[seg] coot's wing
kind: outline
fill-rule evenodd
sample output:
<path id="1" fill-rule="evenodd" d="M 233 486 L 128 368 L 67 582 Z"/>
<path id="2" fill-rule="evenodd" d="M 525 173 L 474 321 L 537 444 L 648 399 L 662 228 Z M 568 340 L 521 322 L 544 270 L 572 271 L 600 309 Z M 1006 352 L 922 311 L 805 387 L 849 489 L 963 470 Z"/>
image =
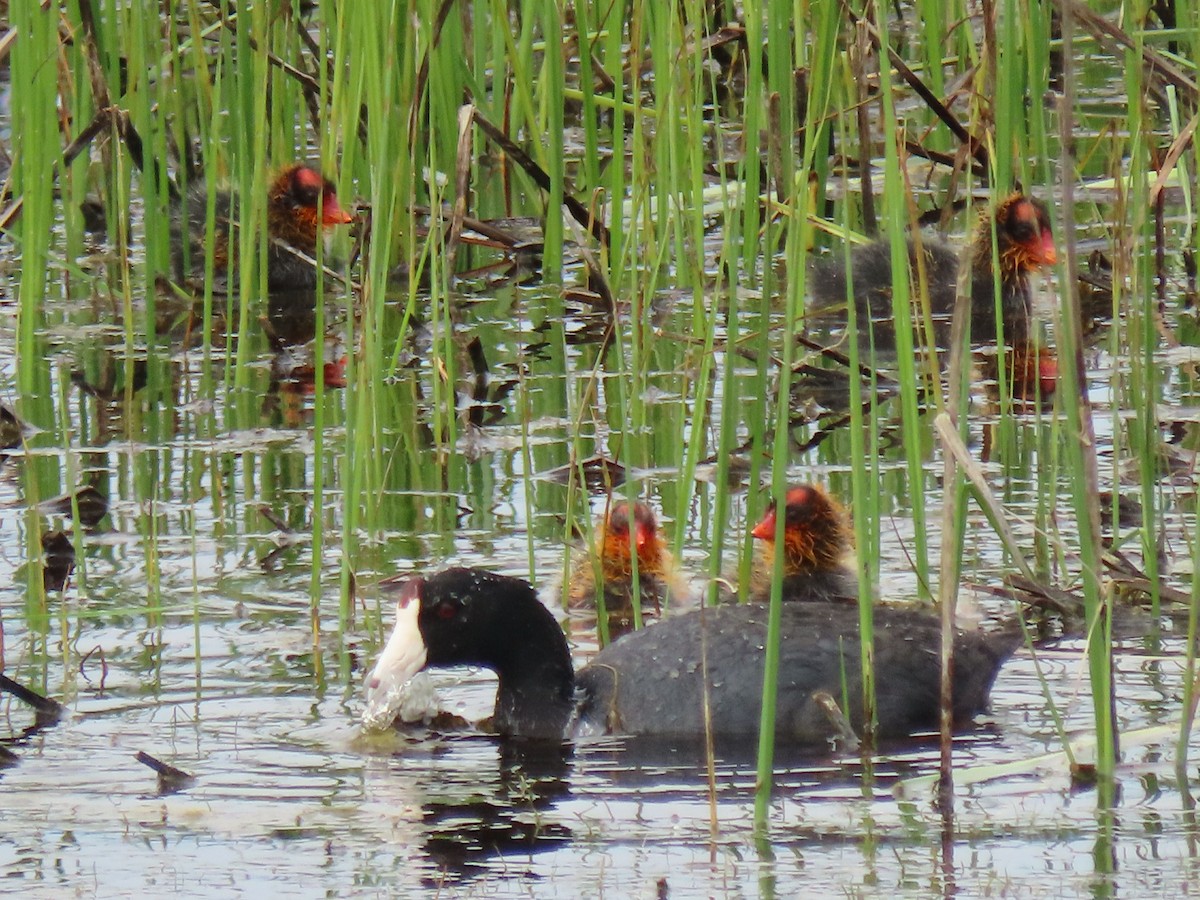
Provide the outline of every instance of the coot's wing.
<path id="1" fill-rule="evenodd" d="M 626 734 L 691 736 L 704 734 L 706 701 L 716 735 L 755 736 L 759 727 L 767 616 L 766 606 L 748 605 L 695 610 L 627 636 L 609 646 L 577 678 L 588 699 L 581 717 L 595 728 Z M 784 604 L 776 721 L 779 738 L 796 743 L 823 744 L 840 733 L 839 725 L 815 695 L 829 694 L 858 733 L 863 727 L 861 664 L 857 608 L 844 602 Z M 940 623 L 935 617 L 910 610 L 875 609 L 875 638 L 874 660 L 879 738 L 894 738 L 937 726 L 940 673 Z M 956 638 L 955 721 L 961 723 L 986 707 L 989 691 L 1000 665 L 1016 645 L 1007 635 L 959 634 Z"/>
<path id="2" fill-rule="evenodd" d="M 666 626 L 653 626 L 616 641 L 578 674 L 578 685 L 589 695 L 583 718 L 612 732 L 645 735 L 699 735 L 705 732 L 705 701 L 717 735 L 756 735 L 759 727 L 767 614 L 766 607 L 752 605 L 695 610 L 669 619 Z M 842 703 L 842 672 L 846 672 L 852 711 L 857 702 L 859 657 L 856 609 L 842 605 L 813 603 L 785 605 L 777 711 L 778 729 L 782 738 L 799 743 L 825 743 L 838 730 L 813 695 L 822 691 Z"/>

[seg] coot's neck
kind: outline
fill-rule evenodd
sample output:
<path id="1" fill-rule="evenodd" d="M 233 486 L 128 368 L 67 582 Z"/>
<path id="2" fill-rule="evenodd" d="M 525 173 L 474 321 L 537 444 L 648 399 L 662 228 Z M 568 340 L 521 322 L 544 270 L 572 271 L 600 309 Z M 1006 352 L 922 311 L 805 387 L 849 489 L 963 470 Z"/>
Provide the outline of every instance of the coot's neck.
<path id="1" fill-rule="evenodd" d="M 827 601 L 856 600 L 859 594 L 857 573 L 847 567 L 839 566 L 832 569 L 824 569 L 810 568 L 805 571 L 787 573 L 784 577 L 781 595 L 784 600 Z"/>
<path id="2" fill-rule="evenodd" d="M 281 240 L 298 250 L 310 256 L 316 256 L 316 246 L 319 233 L 315 209 L 303 208 L 294 208 L 282 201 L 272 197 L 269 201 L 267 214 L 269 235 L 273 238 Z"/>
<path id="3" fill-rule="evenodd" d="M 806 547 L 801 541 L 784 539 L 784 576 L 793 576 L 820 577 L 826 574 L 839 577 L 843 576 L 848 570 L 840 561 L 842 554 L 834 554 L 822 543 L 816 549 L 811 543 Z M 769 566 L 773 565 L 774 557 L 774 547 L 769 544 L 763 544 L 764 558 Z"/>
<path id="4" fill-rule="evenodd" d="M 1013 254 L 1010 239 L 1002 234 L 998 237 L 997 255 L 999 260 L 1002 304 L 1007 309 L 1013 309 L 1023 305 L 1027 306 L 1031 291 L 1029 272 Z M 990 227 L 982 228 L 976 240 L 972 271 L 972 297 L 976 304 L 992 305 L 995 287 L 995 270 L 993 264 L 993 251 Z"/>
<path id="5" fill-rule="evenodd" d="M 559 625 L 552 614 L 532 596 L 529 602 L 507 611 L 503 634 L 497 634 L 492 644 L 490 664 L 498 676 L 499 684 L 494 714 L 494 727 L 498 733 L 507 736 L 561 740 L 574 709 L 574 673 L 568 645 Z"/>

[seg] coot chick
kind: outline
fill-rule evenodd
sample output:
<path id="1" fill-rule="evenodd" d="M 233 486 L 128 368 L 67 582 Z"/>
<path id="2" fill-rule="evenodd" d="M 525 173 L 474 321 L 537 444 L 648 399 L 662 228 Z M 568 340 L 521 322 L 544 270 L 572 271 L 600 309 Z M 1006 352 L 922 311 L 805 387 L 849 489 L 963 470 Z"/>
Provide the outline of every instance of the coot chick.
<path id="1" fill-rule="evenodd" d="M 653 618 L 661 615 L 663 604 L 671 600 L 682 600 L 687 592 L 686 582 L 658 529 L 658 524 L 651 508 L 644 502 L 634 502 L 632 509 L 632 533 L 630 525 L 630 507 L 626 501 L 618 501 L 596 522 L 594 547 L 591 552 L 578 553 L 573 559 L 567 589 L 568 604 L 573 609 L 598 609 L 601 595 L 607 617 L 609 639 L 614 640 L 634 628 L 634 603 L 639 603 L 642 617 Z M 635 598 L 633 580 L 633 559 L 636 554 L 638 571 L 638 591 Z M 596 579 L 598 569 L 603 585 L 598 587 Z"/>
<path id="2" fill-rule="evenodd" d="M 314 259 L 321 228 L 349 223 L 354 220 L 340 205 L 332 182 L 309 166 L 294 164 L 283 169 L 274 179 L 268 192 L 266 215 L 269 238 L 266 261 L 268 290 L 273 291 L 310 289 L 316 287 L 316 268 L 290 251 L 290 247 Z M 184 208 L 173 210 L 172 223 L 173 262 L 179 280 L 202 279 L 204 270 L 207 191 L 203 185 L 196 185 L 189 191 Z M 218 191 L 215 197 L 214 272 L 217 278 L 224 278 L 231 260 L 236 264 L 237 239 L 233 231 L 233 199 L 228 191 Z M 186 211 L 188 257 L 185 265 L 182 217 Z"/>
<path id="3" fill-rule="evenodd" d="M 959 254 L 937 239 L 923 236 L 921 242 L 931 311 L 935 316 L 946 317 L 953 311 L 959 266 L 969 264 L 972 308 L 971 332 L 973 340 L 992 339 L 996 337 L 992 229 L 994 223 L 1000 272 L 1000 292 L 1005 337 L 1025 338 L 1029 333 L 1032 304 L 1032 276 L 1043 266 L 1053 264 L 1057 258 L 1047 209 L 1040 201 L 1017 192 L 1000 202 L 991 218 L 981 218 L 968 257 L 960 262 Z M 852 290 L 858 314 L 889 327 L 892 321 L 892 280 L 890 244 L 884 239 L 854 249 L 851 254 Z M 820 305 L 845 305 L 847 295 L 846 272 L 842 255 L 837 253 L 816 264 L 813 291 Z M 911 238 L 907 241 L 914 282 L 917 276 L 917 244 Z M 866 323 L 861 323 L 861 330 L 866 333 Z"/>
<path id="4" fill-rule="evenodd" d="M 816 485 L 792 486 L 785 495 L 782 600 L 790 601 L 856 600 L 859 594 L 857 573 L 845 561 L 853 551 L 853 534 L 849 516 L 841 504 Z M 774 564 L 777 515 L 776 504 L 772 502 L 761 520 L 750 533 L 761 542 L 750 576 L 749 598 L 752 603 L 769 601 Z"/>
<path id="5" fill-rule="evenodd" d="M 575 674 L 566 640 L 554 618 L 526 581 L 478 569 L 455 568 L 407 582 L 398 603 L 396 627 L 366 683 L 365 726 L 376 729 L 390 725 L 400 687 L 424 667 L 476 665 L 495 670 L 499 682 L 493 722 L 496 733 L 509 737 L 562 740 L 600 732 L 696 739 L 705 733 L 704 701 L 707 694 L 713 733 L 723 737 L 753 737 L 758 731 L 768 607 L 754 604 L 694 609 L 623 637 L 599 653 L 588 666 Z M 862 727 L 858 612 L 848 604 L 816 602 L 783 604 L 776 734 L 782 742 L 820 745 L 842 732 L 816 694 L 834 697 L 856 730 Z M 874 619 L 878 738 L 897 738 L 937 726 L 940 626 L 938 618 L 909 610 L 878 609 Z M 990 688 L 1001 665 L 1020 641 L 1016 633 L 959 632 L 955 637 L 953 720 L 960 726 L 987 706 Z"/>

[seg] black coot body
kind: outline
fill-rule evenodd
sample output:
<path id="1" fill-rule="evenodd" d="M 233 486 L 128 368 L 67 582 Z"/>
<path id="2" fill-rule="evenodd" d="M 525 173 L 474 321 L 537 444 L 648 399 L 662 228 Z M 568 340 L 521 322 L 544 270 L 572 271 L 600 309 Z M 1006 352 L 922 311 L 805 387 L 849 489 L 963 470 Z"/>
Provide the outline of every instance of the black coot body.
<path id="1" fill-rule="evenodd" d="M 608 732 L 644 735 L 694 735 L 704 733 L 701 641 L 706 645 L 709 677 L 708 701 L 717 734 L 750 736 L 758 733 L 768 607 L 757 604 L 692 611 L 671 619 L 666 625 L 644 629 L 614 643 L 578 674 L 577 682 L 589 699 L 581 711 L 584 718 L 603 723 Z M 849 604 L 812 601 L 784 604 L 776 721 L 778 738 L 804 744 L 824 743 L 838 732 L 814 694 L 830 694 L 858 733 L 863 729 L 858 609 Z M 877 735 L 883 739 L 903 737 L 919 730 L 937 728 L 938 714 L 940 625 L 937 618 L 913 611 L 881 608 L 874 610 Z M 1000 666 L 1017 644 L 1016 636 L 960 632 L 955 640 L 954 721 L 961 725 L 986 708 L 991 687 Z"/>
<path id="2" fill-rule="evenodd" d="M 724 606 L 690 611 L 621 638 L 597 655 L 590 664 L 573 677 L 566 640 L 554 619 L 525 581 L 476 569 L 450 569 L 425 579 L 409 580 L 397 606 L 397 626 L 367 682 L 366 725 L 379 728 L 393 720 L 393 698 L 401 685 L 425 666 L 471 664 L 493 668 L 499 679 L 494 727 L 508 736 L 562 739 L 595 732 L 692 738 L 705 734 L 703 704 L 706 682 L 713 730 L 717 736 L 753 736 L 758 730 L 768 607 L 760 605 Z M 823 744 L 840 732 L 813 694 L 824 692 L 833 697 L 856 729 L 862 728 L 858 612 L 852 605 L 816 602 L 784 604 L 777 716 L 779 738 L 795 744 Z M 937 726 L 940 630 L 936 618 L 912 610 L 876 609 L 875 667 L 880 739 L 896 738 Z M 990 689 L 1001 665 L 1018 643 L 1017 635 L 962 632 L 955 637 L 954 718 L 959 725 L 986 708 Z"/>

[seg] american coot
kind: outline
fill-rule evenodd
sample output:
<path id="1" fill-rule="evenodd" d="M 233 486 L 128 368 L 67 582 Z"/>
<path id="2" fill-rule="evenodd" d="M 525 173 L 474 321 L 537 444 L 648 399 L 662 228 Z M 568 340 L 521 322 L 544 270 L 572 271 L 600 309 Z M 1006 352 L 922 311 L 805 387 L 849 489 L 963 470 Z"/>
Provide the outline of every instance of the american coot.
<path id="1" fill-rule="evenodd" d="M 758 604 L 694 609 L 623 637 L 599 653 L 587 667 L 574 674 L 567 642 L 554 618 L 524 580 L 477 569 L 455 568 L 406 582 L 398 602 L 396 627 L 367 682 L 364 724 L 375 729 L 390 724 L 399 688 L 422 668 L 471 664 L 495 670 L 499 682 L 494 717 L 494 730 L 504 736 L 559 740 L 596 732 L 693 738 L 703 734 L 705 684 L 714 734 L 731 737 L 757 734 L 768 607 Z M 783 604 L 778 710 L 778 738 L 789 743 L 822 744 L 840 732 L 816 695 L 822 691 L 836 699 L 856 729 L 862 726 L 858 611 L 849 604 L 814 602 Z M 937 618 L 912 611 L 879 608 L 875 614 L 875 661 L 879 738 L 894 738 L 937 726 L 940 628 Z M 960 725 L 985 707 L 997 670 L 1019 641 L 1015 634 L 961 632 L 955 636 L 954 719 Z"/>
<path id="2" fill-rule="evenodd" d="M 266 262 L 269 291 L 309 289 L 316 285 L 316 271 L 313 265 L 297 257 L 278 242 L 289 245 L 310 257 L 314 257 L 321 227 L 351 223 L 353 219 L 340 205 L 332 183 L 311 167 L 295 164 L 285 168 L 275 177 L 268 192 L 266 217 L 269 240 Z M 173 212 L 172 225 L 173 260 L 177 276 L 182 280 L 204 278 L 207 189 L 200 183 L 192 187 L 184 204 Z M 232 231 L 232 197 L 227 191 L 219 191 L 215 196 L 214 271 L 218 279 L 225 276 L 231 258 L 236 259 L 237 240 Z M 184 253 L 183 218 L 186 213 L 188 260 L 185 266 Z"/>
<path id="3" fill-rule="evenodd" d="M 638 599 L 643 617 L 651 618 L 661 615 L 663 603 L 685 599 L 687 584 L 658 529 L 658 524 L 651 508 L 644 502 L 633 503 L 633 527 L 631 535 L 629 504 L 619 500 L 596 523 L 594 548 L 591 553 L 578 553 L 572 563 L 567 592 L 569 606 L 574 609 L 598 607 L 599 593 L 596 582 L 597 563 L 602 577 L 604 605 L 607 613 L 610 639 L 615 639 L 633 629 L 634 620 L 632 561 L 635 552 L 638 565 Z"/>
<path id="4" fill-rule="evenodd" d="M 856 572 L 845 563 L 853 548 L 853 535 L 849 516 L 840 503 L 817 485 L 792 486 L 785 494 L 782 600 L 789 601 L 852 599 L 858 598 L 858 580 Z M 763 518 L 750 533 L 761 543 L 750 576 L 749 599 L 753 602 L 768 602 L 774 565 L 777 512 L 773 501 Z"/>
<path id="5" fill-rule="evenodd" d="M 999 203 L 992 218 L 981 218 L 968 259 L 962 262 L 971 266 L 972 339 L 988 339 L 996 337 L 992 229 L 994 223 L 1000 271 L 1001 301 L 1006 338 L 1025 338 L 1029 333 L 1032 299 L 1031 277 L 1044 265 L 1052 265 L 1057 259 L 1048 212 L 1042 202 L 1016 192 Z M 890 243 L 883 239 L 854 249 L 850 255 L 854 299 L 859 315 L 890 324 L 892 317 L 892 280 Z M 946 316 L 953 310 L 960 259 L 955 251 L 931 236 L 921 240 L 932 314 Z M 846 271 L 842 254 L 836 253 L 816 265 L 813 292 L 820 305 L 844 305 L 846 301 Z M 917 271 L 915 242 L 910 238 L 908 245 L 914 279 Z"/>

